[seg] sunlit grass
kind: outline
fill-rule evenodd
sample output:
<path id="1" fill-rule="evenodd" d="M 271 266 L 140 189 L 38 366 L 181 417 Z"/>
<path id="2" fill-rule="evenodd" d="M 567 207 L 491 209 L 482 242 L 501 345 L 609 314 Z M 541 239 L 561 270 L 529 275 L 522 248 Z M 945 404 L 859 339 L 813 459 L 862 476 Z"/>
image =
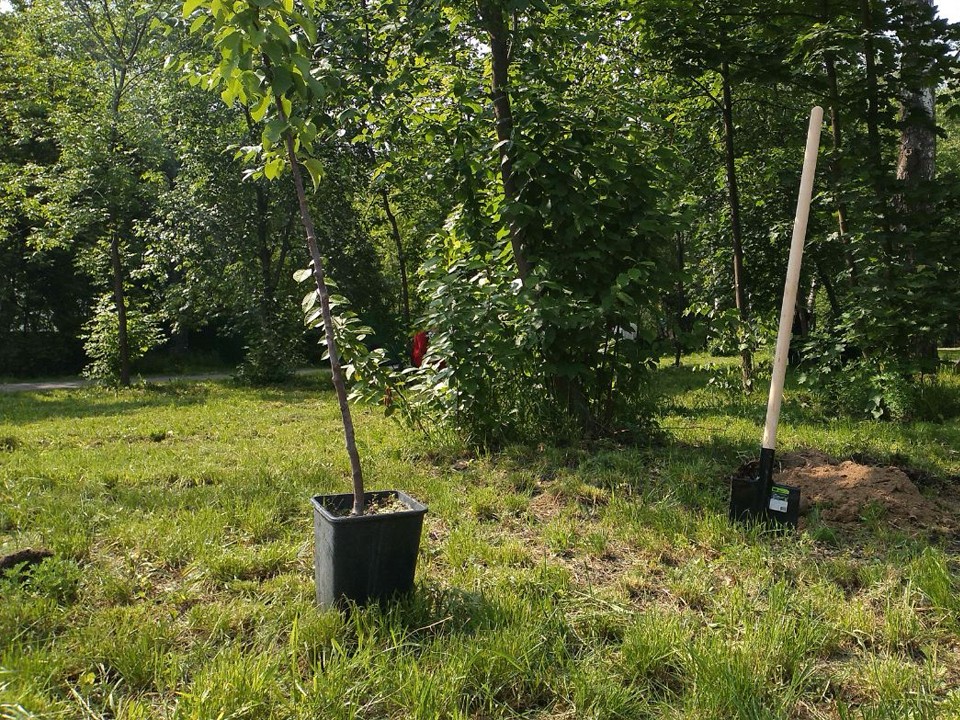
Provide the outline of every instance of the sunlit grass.
<path id="1" fill-rule="evenodd" d="M 727 523 L 725 477 L 757 452 L 766 398 L 763 390 L 746 397 L 708 387 L 709 371 L 686 366 L 656 373 L 664 398 L 663 437 L 648 447 L 594 450 L 517 447 L 479 457 L 431 444 L 369 411 L 358 413 L 359 440 L 371 488 L 401 488 L 429 504 L 415 594 L 400 603 L 339 614 L 313 605 L 311 494 L 347 490 L 349 473 L 332 395 L 315 379 L 276 389 L 253 390 L 212 383 L 115 392 L 92 389 L 0 396 L 0 554 L 25 547 L 50 548 L 56 555 L 30 571 L 0 578 L 0 717 L 229 718 L 935 718 L 960 715 L 960 614 L 957 543 L 890 532 L 881 522 L 850 532 L 812 523 L 809 532 L 773 536 Z M 780 434 L 783 449 L 814 447 L 839 456 L 898 457 L 941 477 L 960 474 L 960 422 L 896 424 L 824 418 L 803 391 L 790 384 Z"/>

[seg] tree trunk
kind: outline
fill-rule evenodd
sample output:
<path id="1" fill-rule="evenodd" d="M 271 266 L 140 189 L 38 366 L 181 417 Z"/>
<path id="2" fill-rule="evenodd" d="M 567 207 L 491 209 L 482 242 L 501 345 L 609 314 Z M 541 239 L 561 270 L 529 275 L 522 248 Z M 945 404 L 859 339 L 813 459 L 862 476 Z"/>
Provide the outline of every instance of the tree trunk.
<path id="1" fill-rule="evenodd" d="M 396 246 L 399 269 L 401 277 L 401 289 L 403 309 L 403 316 L 405 328 L 409 331 L 411 322 L 410 315 L 410 308 L 409 299 L 408 280 L 406 268 L 406 262 L 402 239 L 395 216 L 392 211 L 389 200 L 389 195 L 387 189 L 381 189 L 381 195 L 384 209 L 391 227 L 392 235 Z"/>
<path id="2" fill-rule="evenodd" d="M 868 156 L 874 175 L 874 184 L 877 188 L 883 173 L 881 153 L 881 141 L 879 127 L 879 97 L 876 64 L 876 52 L 873 39 L 874 27 L 871 0 L 860 0 L 860 6 L 862 29 L 864 36 L 864 64 L 867 95 L 867 112 L 866 119 L 868 135 Z"/>
<path id="3" fill-rule="evenodd" d="M 323 260 L 319 252 L 312 215 L 308 205 L 302 176 L 296 154 L 293 135 L 288 131 L 283 135 L 309 251 L 314 267 L 314 275 L 316 282 L 333 381 L 339 405 L 347 450 L 351 467 L 354 497 L 352 515 L 362 515 L 364 511 L 364 490 L 363 477 L 344 377 L 334 333 L 328 288 L 326 284 Z M 282 108 L 278 107 L 278 113 L 284 123 L 287 119 Z"/>
<path id="4" fill-rule="evenodd" d="M 742 236 L 742 229 L 740 217 L 740 204 L 735 162 L 735 143 L 732 104 L 732 95 L 729 76 L 729 64 L 723 60 L 721 68 L 722 90 L 722 107 L 726 176 L 731 219 L 731 227 L 733 250 L 733 266 L 735 302 L 741 326 L 745 326 L 750 319 L 745 290 L 746 282 L 743 257 Z M 749 348 L 743 348 L 741 352 L 741 365 L 743 386 L 749 393 L 752 385 L 752 354 Z"/>
<path id="5" fill-rule="evenodd" d="M 910 183 L 933 180 L 935 174 L 936 134 L 934 121 L 935 103 L 934 89 L 929 87 L 909 93 L 909 100 L 905 100 L 901 113 L 904 124 L 901 134 L 896 179 Z"/>
<path id="6" fill-rule="evenodd" d="M 895 270 L 893 263 L 894 250 L 889 215 L 888 199 L 886 195 L 884 178 L 886 174 L 882 158 L 881 148 L 878 81 L 876 67 L 876 53 L 873 38 L 875 32 L 871 0 L 860 0 L 861 21 L 864 40 L 865 77 L 867 89 L 867 110 L 868 152 L 867 156 L 871 171 L 870 179 L 874 189 L 882 227 L 885 236 L 884 244 L 887 285 L 892 287 Z"/>
<path id="7" fill-rule="evenodd" d="M 500 172 L 504 195 L 507 201 L 514 201 L 518 199 L 518 190 L 515 177 L 512 170 L 512 160 L 510 142 L 512 138 L 513 120 L 509 92 L 509 34 L 502 8 L 497 0 L 482 0 L 480 4 L 480 15 L 488 33 L 491 50 L 491 97 L 494 107 L 495 123 L 500 163 Z M 530 272 L 530 264 L 524 247 L 521 229 L 511 220 L 510 227 L 511 244 L 520 279 L 525 285 Z"/>
<path id="8" fill-rule="evenodd" d="M 189 331 L 178 323 L 174 325 L 174 329 L 171 333 L 170 344 L 171 342 L 171 355 L 175 358 L 184 358 L 190 350 L 189 335 Z"/>
<path id="9" fill-rule="evenodd" d="M 845 263 L 850 274 L 850 284 L 855 286 L 857 273 L 855 263 L 848 244 L 847 209 L 842 197 L 843 173 L 841 163 L 842 141 L 840 118 L 840 101 L 839 88 L 834 56 L 833 52 L 826 52 L 824 59 L 825 71 L 828 83 L 830 100 L 830 123 L 833 146 L 833 153 L 830 162 L 830 170 L 836 202 L 836 208 L 838 224 L 838 232 Z M 827 14 L 826 2 L 824 3 L 825 17 Z"/>
<path id="10" fill-rule="evenodd" d="M 684 282 L 685 260 L 685 240 L 682 232 L 676 232 L 678 278 L 674 288 L 674 302 L 675 328 L 673 341 L 674 345 L 674 367 L 680 367 L 683 353 L 683 332 L 688 328 L 684 328 L 684 312 L 687 306 L 686 291 Z"/>
<path id="11" fill-rule="evenodd" d="M 916 221 L 928 214 L 932 209 L 919 186 L 934 180 L 936 167 L 935 79 L 932 73 L 931 61 L 924 54 L 924 45 L 929 42 L 929 33 L 922 31 L 934 16 L 935 10 L 932 0 L 907 0 L 907 7 L 914 12 L 912 31 L 916 34 L 902 55 L 901 78 L 904 86 L 901 90 L 899 120 L 901 130 L 896 177 L 903 186 L 897 196 L 896 202 L 902 219 L 902 231 L 908 231 L 916 226 Z M 912 349 L 925 371 L 935 374 L 938 368 L 937 340 L 934 332 L 928 330 Z M 913 272 L 917 264 L 915 247 L 908 232 L 904 232 L 905 251 L 903 272 Z"/>
<path id="12" fill-rule="evenodd" d="M 113 278 L 113 285 L 114 301 L 117 309 L 118 325 L 118 339 L 119 367 L 120 375 L 119 380 L 122 387 L 129 387 L 131 379 L 131 368 L 128 335 L 128 328 L 123 281 L 123 272 L 120 254 L 119 241 L 117 234 L 113 232 L 110 239 L 110 253 Z"/>
<path id="13" fill-rule="evenodd" d="M 270 243 L 269 201 L 261 180 L 256 180 L 255 190 L 257 254 L 259 263 L 261 287 L 258 295 L 257 312 L 258 336 L 256 342 L 264 347 L 273 345 L 272 325 L 277 321 L 275 309 L 275 289 L 273 285 L 274 270 L 273 265 L 273 253 Z"/>
<path id="14" fill-rule="evenodd" d="M 129 349 L 128 328 L 125 300 L 123 267 L 120 253 L 120 245 L 119 230 L 115 227 L 110 234 L 110 254 L 113 283 L 114 300 L 117 310 L 118 326 L 119 380 L 122 387 L 130 387 L 131 366 Z M 126 81 L 126 67 L 122 65 L 111 101 L 111 121 L 109 139 L 109 151 L 112 156 L 116 152 L 119 140 L 119 108 Z"/>
<path id="15" fill-rule="evenodd" d="M 807 333 L 814 331 L 817 324 L 816 309 L 815 305 L 817 289 L 817 274 L 811 273 L 810 286 L 805 306 L 807 327 Z"/>
<path id="16" fill-rule="evenodd" d="M 837 75 L 833 53 L 829 52 L 825 54 L 824 64 L 829 87 L 830 101 L 830 117 L 831 135 L 833 143 L 833 156 L 831 160 L 831 172 L 834 183 L 834 190 L 837 195 L 837 213 L 840 237 L 844 238 L 847 234 L 846 206 L 839 196 L 842 185 L 842 170 L 840 160 L 840 156 L 842 145 L 842 139 L 839 110 L 840 100 Z"/>
<path id="17" fill-rule="evenodd" d="M 917 39 L 904 50 L 901 75 L 906 85 L 901 94 L 900 116 L 901 130 L 897 170 L 897 179 L 909 184 L 933 180 L 935 173 L 936 139 L 935 110 L 935 81 L 931 76 L 930 61 L 925 57 L 921 46 L 925 40 Z M 917 24 L 924 24 L 928 15 L 932 19 L 934 11 L 932 0 L 908 0 L 908 5 L 916 6 Z M 924 39 L 926 34 L 920 33 Z"/>
<path id="18" fill-rule="evenodd" d="M 830 307 L 832 320 L 835 321 L 840 317 L 840 307 L 836 292 L 834 287 L 828 276 L 824 271 L 819 261 L 815 258 L 813 259 L 815 270 L 823 285 Z"/>
<path id="19" fill-rule="evenodd" d="M 254 187 L 256 210 L 256 227 L 257 247 L 262 287 L 262 292 L 265 298 L 271 293 L 273 253 L 269 242 L 270 232 L 268 215 L 269 211 L 269 203 L 263 188 L 259 186 L 259 180 L 258 185 Z"/>

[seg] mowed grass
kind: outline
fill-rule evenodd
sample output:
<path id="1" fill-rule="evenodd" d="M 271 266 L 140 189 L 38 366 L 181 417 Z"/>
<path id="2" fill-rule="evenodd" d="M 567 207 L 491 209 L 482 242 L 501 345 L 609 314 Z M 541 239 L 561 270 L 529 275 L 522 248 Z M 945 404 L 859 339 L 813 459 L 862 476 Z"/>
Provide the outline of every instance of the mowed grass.
<path id="1" fill-rule="evenodd" d="M 812 523 L 808 531 L 778 535 L 728 524 L 726 476 L 757 452 L 766 393 L 746 399 L 707 388 L 707 372 L 660 369 L 655 380 L 665 393 L 664 437 L 648 447 L 572 449 L 518 447 L 481 455 L 418 437 L 369 410 L 358 414 L 359 441 L 370 488 L 402 488 L 429 505 L 415 594 L 398 603 L 340 614 L 313 605 L 311 495 L 348 488 L 348 468 L 332 394 L 318 379 L 279 389 L 255 390 L 210 383 L 114 392 L 95 389 L 0 396 L 0 554 L 28 547 L 49 549 L 55 556 L 25 572 L 0 578 L 0 718 L 475 718 L 960 718 L 960 550 L 955 538 L 908 535 L 874 519 L 855 532 Z M 810 446 L 841 456 L 858 453 L 910 463 L 942 478 L 960 474 L 960 422 L 896 424 L 826 419 L 795 389 L 786 401 L 780 435 L 783 450 Z"/>

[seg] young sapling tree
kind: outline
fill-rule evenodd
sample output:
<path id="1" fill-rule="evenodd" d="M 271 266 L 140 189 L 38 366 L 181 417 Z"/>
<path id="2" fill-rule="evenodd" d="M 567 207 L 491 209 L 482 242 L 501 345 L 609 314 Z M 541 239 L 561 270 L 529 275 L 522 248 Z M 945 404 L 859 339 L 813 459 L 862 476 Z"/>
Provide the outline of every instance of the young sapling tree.
<path id="1" fill-rule="evenodd" d="M 262 0 L 243 6 L 212 0 L 186 0 L 183 7 L 184 18 L 192 17 L 191 32 L 209 32 L 217 56 L 210 71 L 200 77 L 210 90 L 221 90 L 221 97 L 227 104 L 242 103 L 255 121 L 265 121 L 260 145 L 242 149 L 239 154 L 259 163 L 252 175 L 275 179 L 289 165 L 313 269 L 297 272 L 297 280 L 305 280 L 312 274 L 316 287 L 304 300 L 304 313 L 312 313 L 310 320 L 316 320 L 315 308 L 318 303 L 351 468 L 353 491 L 352 515 L 364 513 L 364 483 L 344 377 L 336 341 L 328 287 L 311 211 L 308 203 L 301 165 L 310 173 L 316 188 L 323 166 L 313 153 L 319 133 L 310 110 L 327 92 L 323 69 L 314 66 L 312 48 L 318 39 L 313 0 Z"/>

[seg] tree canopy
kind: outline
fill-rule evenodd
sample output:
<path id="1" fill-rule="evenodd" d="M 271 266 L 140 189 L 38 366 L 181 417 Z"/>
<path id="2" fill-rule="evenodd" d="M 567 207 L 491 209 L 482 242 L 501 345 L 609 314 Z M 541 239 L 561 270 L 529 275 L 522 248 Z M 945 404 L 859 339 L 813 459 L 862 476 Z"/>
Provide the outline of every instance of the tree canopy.
<path id="1" fill-rule="evenodd" d="M 764 369 L 754 355 L 770 342 L 783 280 L 808 110 L 819 103 L 827 115 L 796 328 L 803 375 L 827 394 L 838 394 L 837 377 L 858 377 L 859 394 L 848 410 L 892 417 L 900 412 L 882 388 L 913 383 L 936 369 L 936 347 L 960 341 L 957 115 L 957 29 L 921 0 L 839 0 L 756 2 L 474 0 L 464 1 L 189 0 L 175 8 L 142 0 L 20 0 L 0 16 L 0 374 L 17 375 L 78 370 L 128 383 L 135 372 L 185 363 L 235 363 L 250 382 L 273 381 L 317 355 L 317 314 L 308 299 L 305 325 L 295 273 L 313 260 L 301 242 L 292 170 L 303 171 L 319 254 L 331 280 L 336 327 L 353 393 L 426 428 L 449 424 L 481 444 L 516 438 L 636 437 L 654 421 L 656 363 L 700 348 L 740 357 L 740 375 L 717 381 L 749 392 Z M 430 352 L 421 368 L 408 368 L 409 339 L 418 329 L 431 331 Z"/>

